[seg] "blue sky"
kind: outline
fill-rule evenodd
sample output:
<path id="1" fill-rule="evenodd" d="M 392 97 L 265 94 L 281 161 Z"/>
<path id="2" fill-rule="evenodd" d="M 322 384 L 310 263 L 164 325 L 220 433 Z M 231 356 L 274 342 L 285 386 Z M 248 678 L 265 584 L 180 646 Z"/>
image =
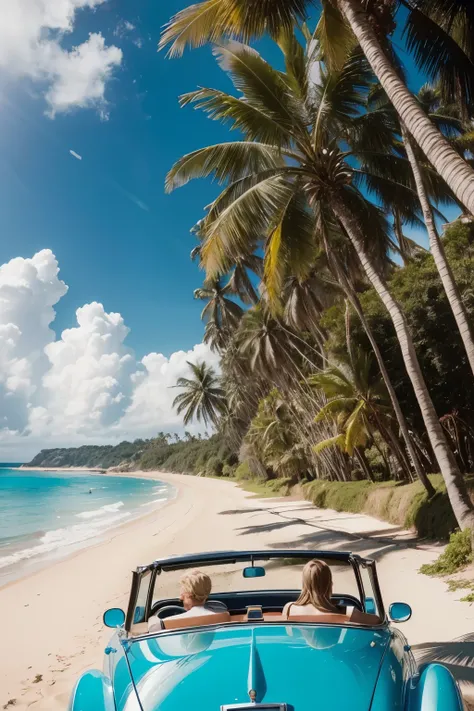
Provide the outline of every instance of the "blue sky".
<path id="1" fill-rule="evenodd" d="M 187 258 L 194 242 L 188 230 L 203 215 L 202 209 L 213 197 L 214 187 L 200 180 L 167 196 L 163 192 L 165 172 L 179 156 L 201 145 L 227 139 L 228 131 L 190 108 L 179 109 L 177 95 L 201 85 L 230 88 L 229 80 L 217 67 L 209 48 L 186 52 L 183 58 L 170 61 L 156 49 L 161 27 L 171 15 L 188 3 L 178 0 L 163 2 L 109 0 L 93 10 L 79 10 L 73 32 L 62 43 L 69 47 L 84 41 L 90 32 L 101 32 L 107 43 L 119 46 L 124 58 L 106 86 L 109 120 L 102 121 L 97 111 L 85 108 L 48 119 L 41 85 L 25 80 L 4 84 L 0 139 L 0 227 L 3 238 L 0 244 L 0 264 L 16 256 L 28 257 L 48 246 L 58 258 L 62 278 L 69 286 L 69 292 L 59 302 L 54 327 L 58 333 L 74 324 L 74 311 L 83 304 L 95 300 L 103 303 L 106 311 L 120 311 L 131 331 L 128 341 L 140 357 L 153 349 L 168 354 L 180 348 L 188 348 L 201 340 L 200 304 L 192 300 L 192 290 L 201 284 L 202 272 Z M 261 44 L 268 58 L 276 60 L 278 53 L 268 41 Z M 411 70 L 411 84 L 416 87 L 423 79 Z M 133 31 L 124 30 L 124 21 L 134 24 Z M 69 153 L 70 148 L 82 156 L 81 162 Z"/>
<path id="2" fill-rule="evenodd" d="M 163 193 L 164 176 L 176 158 L 203 143 L 225 139 L 228 132 L 191 109 L 181 110 L 177 101 L 178 95 L 203 83 L 223 86 L 228 80 L 218 69 L 208 48 L 187 54 L 182 60 L 169 61 L 156 48 L 162 24 L 185 3 L 174 1 L 155 3 L 139 0 L 133 3 L 110 1 L 92 11 L 80 11 L 74 33 L 66 39 L 72 45 L 85 40 L 90 31 L 101 31 L 108 44 L 115 44 L 123 50 L 123 62 L 105 88 L 110 120 L 102 121 L 94 109 L 59 115 L 53 120 L 44 115 L 45 103 L 36 85 L 22 81 L 4 88 L 0 138 L 0 229 L 3 236 L 0 246 L 0 264 L 16 256 L 28 257 L 42 248 L 50 247 L 59 261 L 62 279 L 71 287 L 57 307 L 56 331 L 73 325 L 75 308 L 94 299 L 103 303 L 107 311 L 120 311 L 131 331 L 127 341 L 140 356 L 154 349 L 167 354 L 179 348 L 188 348 L 201 340 L 200 305 L 192 300 L 193 289 L 201 285 L 202 273 L 188 259 L 194 241 L 188 230 L 201 216 L 214 191 L 209 185 L 196 183 L 169 196 Z M 113 33 L 124 19 L 137 28 L 119 38 Z M 81 162 L 68 153 L 70 148 L 82 156 Z M 141 49 L 132 43 L 140 39 Z"/>

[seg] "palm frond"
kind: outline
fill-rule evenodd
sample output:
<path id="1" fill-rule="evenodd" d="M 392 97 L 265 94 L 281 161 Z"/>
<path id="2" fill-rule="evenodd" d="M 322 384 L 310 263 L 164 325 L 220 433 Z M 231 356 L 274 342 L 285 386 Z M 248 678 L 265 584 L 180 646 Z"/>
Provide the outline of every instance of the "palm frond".
<path id="1" fill-rule="evenodd" d="M 172 17 L 165 27 L 159 42 L 159 50 L 169 45 L 168 56 L 172 57 L 181 56 L 186 46 L 199 47 L 209 42 L 217 42 L 222 36 L 222 27 L 220 23 L 222 16 L 222 0 L 206 0 L 205 1 L 185 8 Z"/>
<path id="2" fill-rule="evenodd" d="M 291 274 L 303 279 L 308 277 L 312 267 L 316 253 L 314 238 L 314 218 L 308 208 L 303 195 L 296 183 L 294 191 L 278 217 L 276 225 L 268 238 L 265 246 L 264 279 L 268 304 L 273 314 L 281 313 L 281 299 L 285 280 Z"/>
<path id="3" fill-rule="evenodd" d="M 448 19 L 450 11 L 446 12 L 446 6 L 443 0 L 444 9 L 436 6 L 436 0 L 417 0 L 416 5 L 412 4 L 407 19 L 404 31 L 407 48 L 414 58 L 418 68 L 433 80 L 437 80 L 445 100 L 452 101 L 460 101 L 467 105 L 474 99 L 474 66 L 472 53 L 468 55 L 463 47 L 457 42 L 451 31 L 454 26 Z M 463 11 L 458 5 L 459 18 L 464 10 L 464 22 L 468 15 L 465 7 Z M 474 32 L 474 26 L 471 15 L 471 32 Z M 470 6 L 472 15 L 472 2 Z"/>
<path id="4" fill-rule="evenodd" d="M 339 71 L 345 62 L 348 56 L 356 44 L 356 39 L 350 27 L 333 2 L 324 2 L 322 5 L 322 11 L 314 34 L 315 38 L 319 44 L 321 57 L 330 71 Z"/>
<path id="5" fill-rule="evenodd" d="M 236 89 L 244 94 L 246 103 L 256 108 L 279 124 L 298 141 L 306 142 L 305 118 L 301 113 L 301 103 L 294 100 L 286 82 L 281 75 L 252 48 L 236 42 L 231 42 L 226 45 L 217 47 L 213 50 L 221 67 L 229 73 Z"/>
<path id="6" fill-rule="evenodd" d="M 208 0 L 179 11 L 165 27 L 159 44 L 160 50 L 170 44 L 169 56 L 181 56 L 186 46 L 198 47 L 208 42 L 214 43 L 226 37 L 235 37 L 247 42 L 268 32 L 273 37 L 278 37 L 282 30 L 290 31 L 295 24 L 305 19 L 307 4 L 306 0 L 236 0 Z"/>
<path id="7" fill-rule="evenodd" d="M 327 418 L 334 419 L 336 415 L 347 412 L 353 403 L 353 399 L 342 398 L 341 397 L 332 399 L 323 406 L 314 418 L 315 423 L 320 422 Z"/>
<path id="8" fill-rule="evenodd" d="M 192 179 L 209 177 L 211 173 L 219 184 L 228 181 L 233 182 L 250 174 L 284 165 L 280 152 L 274 146 L 253 142 L 228 142 L 205 147 L 184 156 L 176 162 L 166 177 L 165 190 L 169 192 L 188 183 Z"/>
<path id="9" fill-rule="evenodd" d="M 212 120 L 220 120 L 224 123 L 230 122 L 233 129 L 241 131 L 246 139 L 250 141 L 256 140 L 268 145 L 272 145 L 284 148 L 291 145 L 292 134 L 273 117 L 261 107 L 253 105 L 243 100 L 221 91 L 207 88 L 202 88 L 180 96 L 180 105 L 183 107 L 189 104 L 195 104 L 196 108 L 204 111 Z"/>
<path id="10" fill-rule="evenodd" d="M 345 443 L 345 437 L 343 434 L 339 434 L 333 437 L 328 438 L 319 442 L 313 446 L 313 451 L 317 454 L 328 448 L 335 446 L 344 451 Z"/>
<path id="11" fill-rule="evenodd" d="M 361 401 L 354 410 L 346 421 L 345 442 L 345 451 L 352 457 L 355 447 L 362 446 L 367 442 L 367 436 L 361 414 L 365 406 L 364 401 Z"/>
<path id="12" fill-rule="evenodd" d="M 278 44 L 284 56 L 286 75 L 283 77 L 289 82 L 292 92 L 300 98 L 305 103 L 308 93 L 308 80 L 307 63 L 303 47 L 296 37 L 294 30 L 289 31 L 282 31 L 278 38 Z"/>
<path id="13" fill-rule="evenodd" d="M 246 191 L 218 213 L 214 221 L 210 223 L 202 249 L 202 262 L 208 275 L 216 274 L 225 272 L 234 258 L 247 251 L 249 241 L 255 234 L 266 233 L 269 226 L 287 202 L 293 188 L 281 175 L 277 173 L 250 186 Z"/>

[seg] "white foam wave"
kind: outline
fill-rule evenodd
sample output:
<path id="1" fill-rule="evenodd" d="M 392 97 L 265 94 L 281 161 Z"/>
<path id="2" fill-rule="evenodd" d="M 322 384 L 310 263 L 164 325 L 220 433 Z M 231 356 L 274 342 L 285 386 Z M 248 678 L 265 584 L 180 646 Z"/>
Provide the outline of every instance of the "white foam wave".
<path id="1" fill-rule="evenodd" d="M 82 519 L 89 519 L 105 515 L 109 513 L 115 513 L 125 504 L 121 501 L 114 503 L 105 505 L 95 510 L 87 511 L 76 514 L 76 517 Z"/>
<path id="2" fill-rule="evenodd" d="M 82 523 L 59 529 L 48 531 L 40 540 L 39 544 L 30 548 L 24 549 L 0 558 L 0 569 L 20 562 L 36 556 L 53 552 L 63 547 L 80 543 L 101 534 L 107 529 L 119 523 L 131 515 L 129 512 L 115 513 L 115 514 L 91 523 Z"/>
<path id="3" fill-rule="evenodd" d="M 162 497 L 154 500 L 149 501 L 141 505 L 143 507 L 162 502 L 167 501 L 167 499 L 166 497 Z"/>

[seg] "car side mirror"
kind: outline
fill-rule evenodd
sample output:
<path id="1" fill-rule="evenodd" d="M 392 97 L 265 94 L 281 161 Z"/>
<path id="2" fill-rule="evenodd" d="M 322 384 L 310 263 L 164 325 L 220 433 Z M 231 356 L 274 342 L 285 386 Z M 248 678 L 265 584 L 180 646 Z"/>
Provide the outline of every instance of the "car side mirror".
<path id="1" fill-rule="evenodd" d="M 412 611 L 411 607 L 407 603 L 399 602 L 394 602 L 389 607 L 389 616 L 392 621 L 399 623 L 408 621 L 412 615 Z"/>
<path id="2" fill-rule="evenodd" d="M 125 614 L 123 610 L 119 608 L 110 608 L 104 613 L 103 617 L 103 621 L 104 625 L 111 628 L 115 628 L 120 627 L 124 624 L 125 620 Z"/>
<path id="3" fill-rule="evenodd" d="M 251 566 L 253 567 L 247 567 L 243 569 L 243 577 L 246 578 L 251 578 L 264 577 L 266 573 L 265 568 L 256 566 Z"/>

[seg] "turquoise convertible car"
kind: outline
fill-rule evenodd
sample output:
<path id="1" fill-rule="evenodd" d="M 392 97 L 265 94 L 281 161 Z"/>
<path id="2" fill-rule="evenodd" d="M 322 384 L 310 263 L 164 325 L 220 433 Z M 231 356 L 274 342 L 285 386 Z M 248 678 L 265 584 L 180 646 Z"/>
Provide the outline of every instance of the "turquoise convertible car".
<path id="1" fill-rule="evenodd" d="M 134 571 L 127 612 L 114 607 L 104 614 L 104 623 L 116 630 L 105 652 L 104 671 L 86 671 L 75 686 L 68 711 L 295 711 L 463 711 L 459 688 L 448 670 L 438 663 L 418 669 L 406 638 L 390 622 L 403 623 L 411 617 L 410 605 L 396 601 L 385 612 L 374 561 L 351 553 L 328 551 L 268 550 L 248 552 L 218 552 L 161 559 Z M 353 624 L 346 615 L 333 614 L 282 619 L 282 607 L 299 596 L 302 566 L 313 557 L 330 564 L 334 582 L 333 602 L 342 607 L 352 607 L 375 616 L 373 625 Z M 178 596 L 179 578 L 187 568 L 204 568 L 213 580 L 212 602 L 217 613 L 203 617 L 181 616 L 184 611 Z M 148 621 L 152 616 L 155 622 L 150 633 Z"/>

